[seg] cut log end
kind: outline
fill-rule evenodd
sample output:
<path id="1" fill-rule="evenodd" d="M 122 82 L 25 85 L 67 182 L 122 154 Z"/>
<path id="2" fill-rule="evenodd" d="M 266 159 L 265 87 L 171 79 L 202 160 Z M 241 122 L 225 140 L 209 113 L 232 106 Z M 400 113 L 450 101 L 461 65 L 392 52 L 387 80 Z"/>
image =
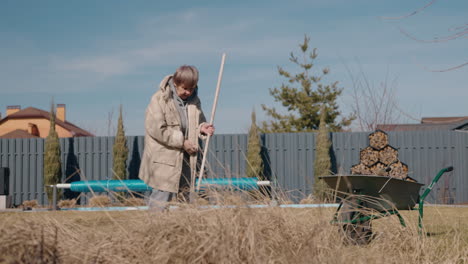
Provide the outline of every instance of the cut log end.
<path id="1" fill-rule="evenodd" d="M 405 164 L 399 161 L 390 165 L 391 171 L 390 169 L 389 175 L 394 178 L 402 179 L 406 179 L 408 176 L 408 166 Z"/>
<path id="2" fill-rule="evenodd" d="M 379 159 L 379 152 L 370 147 L 368 147 L 360 151 L 360 160 L 362 164 L 369 167 L 375 164 Z"/>
<path id="3" fill-rule="evenodd" d="M 373 148 L 377 150 L 379 150 L 383 148 L 388 145 L 388 135 L 384 132 L 380 130 L 377 130 L 377 131 L 369 135 L 369 145 Z"/>
<path id="4" fill-rule="evenodd" d="M 389 174 L 390 173 L 386 171 L 387 166 L 379 162 L 378 162 L 370 168 L 370 169 L 374 175 L 383 176 L 388 176 Z"/>
<path id="5" fill-rule="evenodd" d="M 387 146 L 383 148 L 383 149 L 379 151 L 379 161 L 384 164 L 387 165 L 388 165 L 397 161 L 398 161 L 398 151 L 394 148 L 390 146 Z"/>
<path id="6" fill-rule="evenodd" d="M 352 166 L 351 170 L 351 174 L 354 175 L 371 175 L 372 173 L 370 169 L 365 165 L 361 163 L 353 166 Z"/>

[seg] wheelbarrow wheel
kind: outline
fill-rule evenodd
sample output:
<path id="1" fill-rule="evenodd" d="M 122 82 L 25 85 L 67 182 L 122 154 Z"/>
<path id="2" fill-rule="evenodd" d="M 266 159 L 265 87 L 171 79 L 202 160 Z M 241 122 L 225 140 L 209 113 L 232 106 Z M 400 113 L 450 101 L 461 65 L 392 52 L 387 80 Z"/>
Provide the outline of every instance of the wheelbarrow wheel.
<path id="1" fill-rule="evenodd" d="M 362 220 L 361 218 L 365 217 L 366 215 L 361 208 L 365 208 L 365 202 L 359 204 L 359 207 L 356 203 L 355 199 L 346 199 L 342 201 L 342 205 L 340 211 L 338 215 L 338 219 L 340 223 L 340 228 L 345 238 L 345 243 L 350 244 L 361 245 L 365 245 L 371 242 L 373 237 L 371 220 Z"/>

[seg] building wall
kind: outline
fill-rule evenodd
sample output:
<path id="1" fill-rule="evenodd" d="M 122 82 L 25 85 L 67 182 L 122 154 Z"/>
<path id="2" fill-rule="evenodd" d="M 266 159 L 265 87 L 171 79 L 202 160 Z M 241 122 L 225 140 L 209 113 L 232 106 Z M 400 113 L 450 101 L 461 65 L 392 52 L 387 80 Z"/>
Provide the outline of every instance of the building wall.
<path id="1" fill-rule="evenodd" d="M 32 123 L 36 125 L 39 131 L 39 136 L 44 139 L 49 134 L 50 126 L 50 121 L 46 119 L 42 118 L 31 118 L 29 119 L 7 119 L 4 123 L 0 125 L 0 135 L 3 135 L 17 129 L 20 129 L 28 131 L 28 123 Z M 72 135 L 69 131 L 64 128 L 60 126 L 56 125 L 56 129 L 58 136 L 62 138 L 67 137 L 72 137 Z"/>

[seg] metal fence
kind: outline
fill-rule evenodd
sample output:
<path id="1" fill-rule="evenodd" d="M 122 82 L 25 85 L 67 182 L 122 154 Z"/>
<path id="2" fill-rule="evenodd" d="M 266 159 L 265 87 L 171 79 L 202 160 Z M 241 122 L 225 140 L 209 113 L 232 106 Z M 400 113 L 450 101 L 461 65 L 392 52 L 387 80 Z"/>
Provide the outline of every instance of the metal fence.
<path id="1" fill-rule="evenodd" d="M 428 201 L 438 203 L 459 203 L 468 202 L 468 133 L 451 131 L 412 131 L 410 132 L 389 132 L 389 143 L 399 151 L 399 159 L 408 165 L 410 176 L 427 185 L 441 168 L 453 165 L 455 170 L 442 179 L 431 194 Z M 273 181 L 287 194 L 296 201 L 311 193 L 313 181 L 315 150 L 315 133 L 284 133 L 280 134 L 266 134 L 261 136 L 263 147 L 262 152 L 265 168 L 265 175 Z M 37 200 L 41 203 L 47 203 L 43 182 L 43 165 L 44 139 L 0 139 L 0 166 L 10 168 L 10 191 L 14 204 L 19 205 L 25 200 Z M 112 150 L 114 137 L 91 137 L 87 138 L 60 138 L 62 158 L 63 182 L 70 182 L 78 180 L 99 180 L 112 178 Z M 243 176 L 246 166 L 247 134 L 238 135 L 217 135 L 212 138 L 207 161 L 208 177 L 232 177 Z M 335 173 L 348 174 L 352 165 L 359 163 L 359 151 L 368 146 L 368 133 L 343 133 L 331 133 L 332 145 L 332 168 Z M 129 178 L 134 179 L 138 177 L 141 156 L 143 152 L 143 136 L 131 136 L 126 138 L 129 150 L 128 165 Z M 66 197 L 76 197 L 77 193 L 67 192 Z M 83 198 L 81 202 L 86 202 L 87 198 Z"/>

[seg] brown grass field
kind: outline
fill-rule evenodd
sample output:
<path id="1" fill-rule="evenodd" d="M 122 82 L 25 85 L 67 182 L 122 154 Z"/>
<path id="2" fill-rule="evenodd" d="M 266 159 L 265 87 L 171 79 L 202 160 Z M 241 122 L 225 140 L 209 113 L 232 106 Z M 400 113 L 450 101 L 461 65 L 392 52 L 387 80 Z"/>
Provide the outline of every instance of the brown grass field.
<path id="1" fill-rule="evenodd" d="M 375 237 L 371 243 L 364 246 L 348 245 L 336 225 L 330 224 L 335 208 L 319 208 L 301 209 L 276 207 L 261 209 L 238 208 L 232 209 L 199 209 L 188 205 L 162 213 L 152 213 L 145 211 L 99 212 L 61 211 L 53 212 L 16 212 L 0 213 L 0 263 L 204 263 L 468 263 L 468 208 L 440 207 L 425 207 L 424 223 L 426 236 L 419 236 L 417 226 L 417 212 L 404 211 L 403 215 L 408 225 L 405 229 L 400 225 L 397 217 L 393 216 L 373 221 Z"/>

